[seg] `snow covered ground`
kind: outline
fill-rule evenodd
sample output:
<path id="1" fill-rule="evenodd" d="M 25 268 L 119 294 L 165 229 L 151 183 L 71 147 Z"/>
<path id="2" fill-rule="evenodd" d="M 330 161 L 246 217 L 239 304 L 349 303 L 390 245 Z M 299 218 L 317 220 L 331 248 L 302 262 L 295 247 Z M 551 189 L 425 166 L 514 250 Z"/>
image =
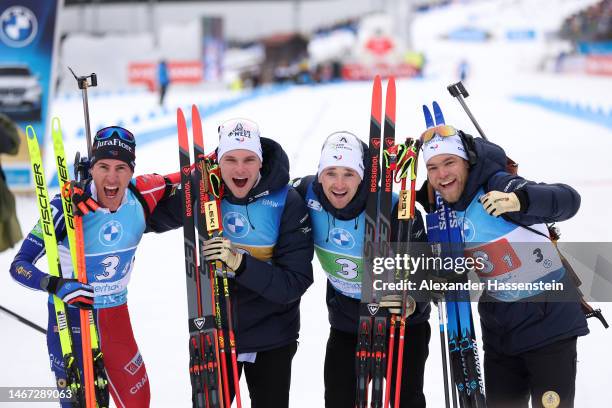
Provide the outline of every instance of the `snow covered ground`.
<path id="1" fill-rule="evenodd" d="M 515 44 L 471 44 L 462 49 L 475 68 L 467 84 L 471 95 L 467 102 L 491 140 L 502 145 L 510 156 L 520 164 L 521 175 L 533 180 L 569 183 L 582 194 L 582 206 L 577 216 L 561 225 L 564 240 L 576 242 L 611 242 L 612 238 L 608 222 L 612 217 L 612 207 L 606 204 L 612 197 L 612 176 L 609 157 L 612 150 L 612 128 L 516 101 L 513 96 L 530 95 L 576 103 L 588 103 L 607 112 L 611 111 L 610 79 L 537 73 L 515 62 L 520 52 Z M 145 93 L 101 96 L 89 100 L 94 127 L 121 122 L 135 132 L 138 142 L 137 173 L 177 171 L 178 167 L 175 127 L 175 107 L 187 109 L 193 103 L 212 108 L 203 120 L 204 134 L 213 149 L 217 125 L 223 120 L 238 116 L 256 119 L 264 136 L 273 138 L 282 144 L 290 157 L 292 177 L 315 173 L 321 144 L 327 135 L 336 130 L 350 130 L 365 139 L 368 132 L 371 86 L 367 81 L 312 87 L 297 87 L 265 92 L 255 97 L 222 91 L 201 92 L 170 89 L 165 111 L 156 107 L 156 96 Z M 181 230 L 157 236 L 145 236 L 137 252 L 129 299 L 134 331 L 148 370 L 154 407 L 190 406 L 190 385 L 186 366 L 188 361 L 185 286 Z M 323 361 L 328 331 L 327 312 L 325 306 L 325 276 L 315 259 L 315 283 L 303 297 L 300 345 L 293 364 L 291 407 L 323 407 Z M 475 130 L 459 106 L 447 93 L 446 86 L 455 80 L 454 60 L 445 64 L 441 51 L 435 51 L 431 75 L 423 79 L 398 81 L 397 139 L 419 135 L 424 128 L 421 105 L 436 100 L 441 104 L 448 122 L 476 136 Z M 44 336 L 0 313 L 0 386 L 52 386 Z M 612 355 L 609 350 L 610 334 L 595 321 L 590 321 L 591 335 L 579 339 L 576 407 L 598 407 L 612 398 Z M 8 267 L 16 251 L 11 249 L 0 255 L 0 304 L 46 327 L 46 295 L 19 287 L 9 276 Z M 425 380 L 425 392 L 430 407 L 443 406 L 437 314 L 434 309 L 431 320 L 432 336 Z M 76 137 L 82 124 L 81 100 L 76 97 L 54 101 L 53 112 L 61 118 L 67 140 L 66 148 L 70 157 L 77 148 L 84 149 L 84 139 Z M 25 233 L 37 219 L 35 204 L 31 197 L 18 197 L 18 215 Z M 423 39 L 422 43 L 437 50 L 449 50 L 459 46 Z M 602 302 L 599 306 L 612 321 L 612 305 Z M 440 11 L 435 27 L 450 18 Z M 243 401 L 249 406 L 246 385 L 243 381 Z M 38 264 L 44 270 L 46 261 Z"/>

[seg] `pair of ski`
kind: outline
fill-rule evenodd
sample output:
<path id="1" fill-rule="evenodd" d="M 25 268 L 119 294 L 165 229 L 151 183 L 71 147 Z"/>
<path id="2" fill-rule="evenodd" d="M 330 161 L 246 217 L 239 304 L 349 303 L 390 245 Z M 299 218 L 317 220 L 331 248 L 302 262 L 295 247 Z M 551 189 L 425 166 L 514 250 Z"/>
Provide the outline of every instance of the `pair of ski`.
<path id="1" fill-rule="evenodd" d="M 372 98 L 369 143 L 368 147 L 371 173 L 367 175 L 368 190 L 365 213 L 364 256 L 364 269 L 362 284 L 356 356 L 356 367 L 357 385 L 356 408 L 368 408 L 368 396 L 371 381 L 371 408 L 389 407 L 392 378 L 392 367 L 396 328 L 399 324 L 398 355 L 394 406 L 399 408 L 404 339 L 405 333 L 405 317 L 408 300 L 406 291 L 402 294 L 401 315 L 391 315 L 389 343 L 387 348 L 387 322 L 389 317 L 387 309 L 380 307 L 380 294 L 373 290 L 373 258 L 392 256 L 391 242 L 392 196 L 394 182 L 401 182 L 401 188 L 398 206 L 398 243 L 402 236 L 401 232 L 405 223 L 408 228 L 408 237 L 410 237 L 414 215 L 416 168 L 419 146 L 419 142 L 411 139 L 400 145 L 395 145 L 396 88 L 393 76 L 388 80 L 385 102 L 385 112 L 384 133 L 381 134 L 382 102 L 382 86 L 380 77 L 376 76 L 373 87 Z M 398 252 L 409 250 L 400 243 L 394 250 Z M 411 179 L 410 190 L 405 189 L 407 177 Z M 387 380 L 383 391 L 385 375 Z M 387 349 L 390 355 L 387 361 Z"/>
<path id="2" fill-rule="evenodd" d="M 457 407 L 457 397 L 461 408 L 479 408 L 486 407 L 484 391 L 469 295 L 468 291 L 449 291 L 444 294 L 444 300 L 438 301 L 439 319 L 446 407 Z M 430 211 L 426 217 L 429 243 L 432 243 L 433 251 L 435 256 L 458 258 L 463 256 L 463 245 L 462 228 L 455 212 L 448 207 L 436 191 L 430 204 Z M 425 104 L 423 110 L 427 128 L 445 124 L 444 116 L 438 104 L 434 100 L 433 105 L 434 116 Z M 452 386 L 449 393 L 448 376 L 450 371 Z M 450 370 L 448 366 L 450 361 Z"/>
<path id="3" fill-rule="evenodd" d="M 92 311 L 80 309 L 80 325 L 83 371 L 81 375 L 76 357 L 72 333 L 65 306 L 61 299 L 53 295 L 54 307 L 66 377 L 66 389 L 70 389 L 71 399 L 74 407 L 108 407 L 109 403 L 107 380 L 96 327 Z M 58 181 L 62 190 L 61 197 L 66 230 L 74 273 L 74 277 L 83 283 L 87 283 L 83 237 L 82 221 L 80 216 L 74 214 L 69 188 L 70 183 L 59 118 L 52 118 L 52 136 L 54 148 L 54 157 L 57 168 Z M 46 184 L 39 142 L 32 126 L 26 126 L 26 133 L 35 186 L 40 219 L 40 226 L 51 276 L 62 277 L 62 273 L 50 202 Z"/>
<path id="4" fill-rule="evenodd" d="M 177 112 L 177 122 L 181 176 L 185 260 L 186 273 L 189 325 L 189 367 L 192 389 L 192 405 L 197 408 L 229 408 L 231 403 L 224 331 L 222 323 L 220 300 L 221 295 L 217 273 L 221 273 L 226 311 L 232 374 L 237 407 L 241 408 L 238 367 L 232 317 L 232 312 L 226 267 L 219 262 L 209 263 L 204 260 L 202 254 L 204 240 L 223 235 L 223 228 L 221 214 L 222 185 L 218 166 L 213 159 L 204 155 L 204 141 L 200 114 L 197 106 L 193 105 L 191 115 L 193 139 L 194 166 L 190 160 L 188 130 L 184 112 L 179 108 Z M 196 228 L 198 244 L 196 246 Z"/>

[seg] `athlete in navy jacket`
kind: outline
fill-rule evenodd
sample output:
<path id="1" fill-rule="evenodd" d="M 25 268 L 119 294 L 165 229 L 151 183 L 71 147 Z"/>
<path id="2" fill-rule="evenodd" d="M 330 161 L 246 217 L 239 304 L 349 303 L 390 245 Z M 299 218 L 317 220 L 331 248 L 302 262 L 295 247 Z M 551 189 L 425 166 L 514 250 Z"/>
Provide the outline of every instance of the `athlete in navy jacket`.
<path id="1" fill-rule="evenodd" d="M 289 162 L 286 154 L 278 143 L 260 136 L 257 124 L 247 119 L 232 119 L 219 126 L 219 144 L 217 155 L 225 189 L 221 207 L 224 233 L 222 238 L 215 238 L 204 242 L 204 255 L 208 261 L 223 261 L 230 268 L 230 291 L 240 372 L 244 369 L 252 405 L 265 408 L 288 407 L 292 359 L 296 351 L 300 325 L 300 298 L 313 282 L 312 269 L 313 246 L 310 221 L 307 209 L 300 195 L 289 184 Z M 174 199 L 159 205 L 155 212 L 156 218 L 166 222 L 157 224 L 157 228 L 168 229 L 182 226 L 180 199 Z"/>
<path id="2" fill-rule="evenodd" d="M 456 212 L 463 228 L 466 253 L 485 258 L 485 267 L 477 273 L 484 282 L 544 284 L 555 282 L 563 283 L 570 300 L 555 302 L 548 300 L 553 292 L 537 289 L 517 290 L 487 290 L 480 299 L 479 310 L 484 342 L 484 366 L 487 402 L 489 407 L 526 407 L 530 396 L 534 405 L 544 400 L 552 401 L 560 400 L 560 407 L 573 407 L 576 370 L 576 337 L 588 334 L 586 319 L 575 297 L 571 297 L 575 290 L 548 235 L 545 223 L 565 220 L 576 214 L 580 205 L 580 195 L 568 185 L 536 183 L 506 172 L 506 155 L 502 148 L 483 139 L 474 139 L 443 124 L 447 128 L 428 132 L 434 137 L 423 142 L 423 156 L 426 163 L 429 183 Z M 452 135 L 443 137 L 438 132 Z"/>

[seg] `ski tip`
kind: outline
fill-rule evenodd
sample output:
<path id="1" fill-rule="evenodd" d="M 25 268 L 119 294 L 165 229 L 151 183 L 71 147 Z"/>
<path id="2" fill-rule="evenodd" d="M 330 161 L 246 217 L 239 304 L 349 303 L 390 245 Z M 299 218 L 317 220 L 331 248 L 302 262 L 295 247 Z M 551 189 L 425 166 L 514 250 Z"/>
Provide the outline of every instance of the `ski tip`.
<path id="1" fill-rule="evenodd" d="M 36 139 L 36 134 L 33 126 L 31 125 L 27 125 L 26 128 L 26 136 L 30 139 Z"/>
<path id="2" fill-rule="evenodd" d="M 382 81 L 380 77 L 380 76 L 377 75 L 375 78 L 373 86 L 374 92 L 382 92 Z"/>
<path id="3" fill-rule="evenodd" d="M 435 122 L 436 125 L 441 125 L 445 124 L 445 120 L 441 109 L 437 101 L 433 101 L 432 106 L 433 106 Z"/>
<path id="4" fill-rule="evenodd" d="M 180 125 L 184 124 L 186 121 L 185 122 L 185 117 L 183 112 L 181 108 L 177 108 L 177 123 Z"/>
<path id="5" fill-rule="evenodd" d="M 433 118 L 428 106 L 426 105 L 422 105 L 423 112 L 425 121 L 425 124 L 427 128 L 430 128 L 434 126 L 434 123 Z"/>
<path id="6" fill-rule="evenodd" d="M 380 76 L 376 76 L 372 91 L 371 111 L 371 115 L 374 120 L 380 125 L 382 117 L 382 88 L 381 83 Z"/>
<path id="7" fill-rule="evenodd" d="M 52 131 L 60 131 L 61 129 L 60 122 L 60 118 L 58 117 L 53 117 L 52 120 Z"/>

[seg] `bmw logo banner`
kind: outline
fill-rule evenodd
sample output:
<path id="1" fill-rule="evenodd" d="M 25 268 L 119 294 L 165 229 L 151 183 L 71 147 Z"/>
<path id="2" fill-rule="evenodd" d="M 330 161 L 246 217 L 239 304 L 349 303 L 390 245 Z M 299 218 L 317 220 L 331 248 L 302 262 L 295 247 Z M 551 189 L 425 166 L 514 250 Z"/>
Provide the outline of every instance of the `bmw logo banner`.
<path id="1" fill-rule="evenodd" d="M 55 45 L 57 36 L 56 23 L 59 10 L 64 0 L 1 0 L 0 5 L 0 113 L 14 120 L 23 130 L 27 124 L 33 126 L 41 144 L 45 143 L 44 137 L 47 120 L 49 98 L 52 96 L 53 86 L 55 82 L 52 70 Z M 9 186 L 15 190 L 31 190 L 33 186 L 27 147 L 16 158 L 12 157 L 2 161 Z M 21 145 L 27 146 L 23 139 Z"/>

